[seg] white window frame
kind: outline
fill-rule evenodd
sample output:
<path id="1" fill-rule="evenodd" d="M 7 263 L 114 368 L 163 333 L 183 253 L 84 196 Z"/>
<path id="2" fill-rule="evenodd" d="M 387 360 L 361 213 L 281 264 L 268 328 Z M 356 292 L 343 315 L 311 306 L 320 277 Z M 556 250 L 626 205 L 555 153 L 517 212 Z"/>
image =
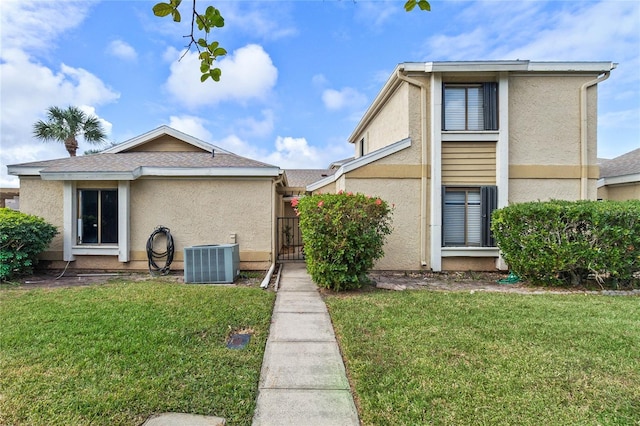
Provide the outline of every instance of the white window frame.
<path id="1" fill-rule="evenodd" d="M 68 261 L 76 260 L 76 255 L 97 255 L 118 256 L 119 262 L 128 262 L 130 259 L 130 181 L 118 181 L 117 187 L 118 195 L 118 244 L 77 244 L 78 240 L 78 190 L 76 181 L 65 181 L 63 188 L 63 260 Z"/>

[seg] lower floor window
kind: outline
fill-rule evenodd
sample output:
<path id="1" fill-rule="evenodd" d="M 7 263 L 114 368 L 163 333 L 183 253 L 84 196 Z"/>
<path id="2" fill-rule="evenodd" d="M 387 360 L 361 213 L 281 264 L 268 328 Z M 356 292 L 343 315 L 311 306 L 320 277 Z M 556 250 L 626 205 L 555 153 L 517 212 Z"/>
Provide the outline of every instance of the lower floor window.
<path id="1" fill-rule="evenodd" d="M 443 187 L 443 196 L 442 222 L 443 230 L 443 247 L 494 247 L 495 245 L 490 229 L 492 211 L 497 207 L 497 188 L 493 186 L 484 186 L 480 187 Z"/>
<path id="2" fill-rule="evenodd" d="M 84 189 L 79 191 L 79 209 L 78 240 L 79 244 L 106 244 L 118 242 L 118 193 L 117 189 Z"/>

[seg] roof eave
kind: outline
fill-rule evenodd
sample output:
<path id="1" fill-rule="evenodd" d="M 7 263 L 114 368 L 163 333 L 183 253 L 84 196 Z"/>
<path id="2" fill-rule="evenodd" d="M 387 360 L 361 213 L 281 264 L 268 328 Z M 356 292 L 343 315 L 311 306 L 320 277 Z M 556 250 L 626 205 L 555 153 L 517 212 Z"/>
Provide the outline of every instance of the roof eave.
<path id="1" fill-rule="evenodd" d="M 364 156 L 355 159 L 341 166 L 334 174 L 311 184 L 306 187 L 307 191 L 313 191 L 334 182 L 344 174 L 364 166 L 407 148 L 411 146 L 411 138 L 407 138 L 372 152 Z"/>
<path id="2" fill-rule="evenodd" d="M 623 184 L 636 183 L 640 184 L 640 173 L 631 174 L 627 175 L 606 177 L 600 178 L 597 182 L 597 187 L 599 188 L 605 186 L 616 185 Z"/>
<path id="3" fill-rule="evenodd" d="M 130 171 L 108 172 L 89 172 L 85 171 L 79 172 L 72 172 L 68 171 L 60 172 L 50 172 L 42 171 L 40 174 L 43 180 L 84 180 L 88 181 L 111 180 L 136 180 L 137 178 L 149 176 L 158 177 L 267 177 L 272 178 L 280 175 L 280 168 L 246 167 L 226 167 L 204 168 L 179 168 L 157 167 L 148 167 L 142 166 Z"/>
<path id="4" fill-rule="evenodd" d="M 15 165 L 10 165 L 6 167 L 9 175 L 20 176 L 40 176 L 41 171 L 46 167 L 40 166 L 42 167 L 34 167 Z"/>

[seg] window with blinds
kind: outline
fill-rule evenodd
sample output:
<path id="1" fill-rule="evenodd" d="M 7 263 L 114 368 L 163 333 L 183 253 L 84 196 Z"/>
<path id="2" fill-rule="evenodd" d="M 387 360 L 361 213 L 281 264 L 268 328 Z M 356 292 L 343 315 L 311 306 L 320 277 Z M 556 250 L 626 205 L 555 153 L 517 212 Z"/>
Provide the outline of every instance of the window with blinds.
<path id="1" fill-rule="evenodd" d="M 442 126 L 444 131 L 471 131 L 498 130 L 497 109 L 497 83 L 491 81 L 490 83 L 474 84 L 445 84 L 443 88 L 443 122 Z"/>
<path id="2" fill-rule="evenodd" d="M 469 187 L 445 187 L 443 189 L 443 206 L 442 211 L 443 239 L 442 243 L 444 247 L 495 247 L 495 242 L 490 231 L 491 219 L 491 214 L 497 207 L 497 186 Z"/>

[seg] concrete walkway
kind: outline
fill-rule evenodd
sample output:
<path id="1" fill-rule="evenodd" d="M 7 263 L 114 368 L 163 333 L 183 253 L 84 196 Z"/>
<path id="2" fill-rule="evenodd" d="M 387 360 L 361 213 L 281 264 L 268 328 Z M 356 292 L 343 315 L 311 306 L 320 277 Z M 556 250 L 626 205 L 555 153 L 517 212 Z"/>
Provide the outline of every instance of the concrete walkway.
<path id="1" fill-rule="evenodd" d="M 253 426 L 279 425 L 311 426 L 316 425 L 359 425 L 358 417 L 333 329 L 327 309 L 303 264 L 282 264 L 281 277 L 262 366 L 257 405 L 253 421 Z"/>

